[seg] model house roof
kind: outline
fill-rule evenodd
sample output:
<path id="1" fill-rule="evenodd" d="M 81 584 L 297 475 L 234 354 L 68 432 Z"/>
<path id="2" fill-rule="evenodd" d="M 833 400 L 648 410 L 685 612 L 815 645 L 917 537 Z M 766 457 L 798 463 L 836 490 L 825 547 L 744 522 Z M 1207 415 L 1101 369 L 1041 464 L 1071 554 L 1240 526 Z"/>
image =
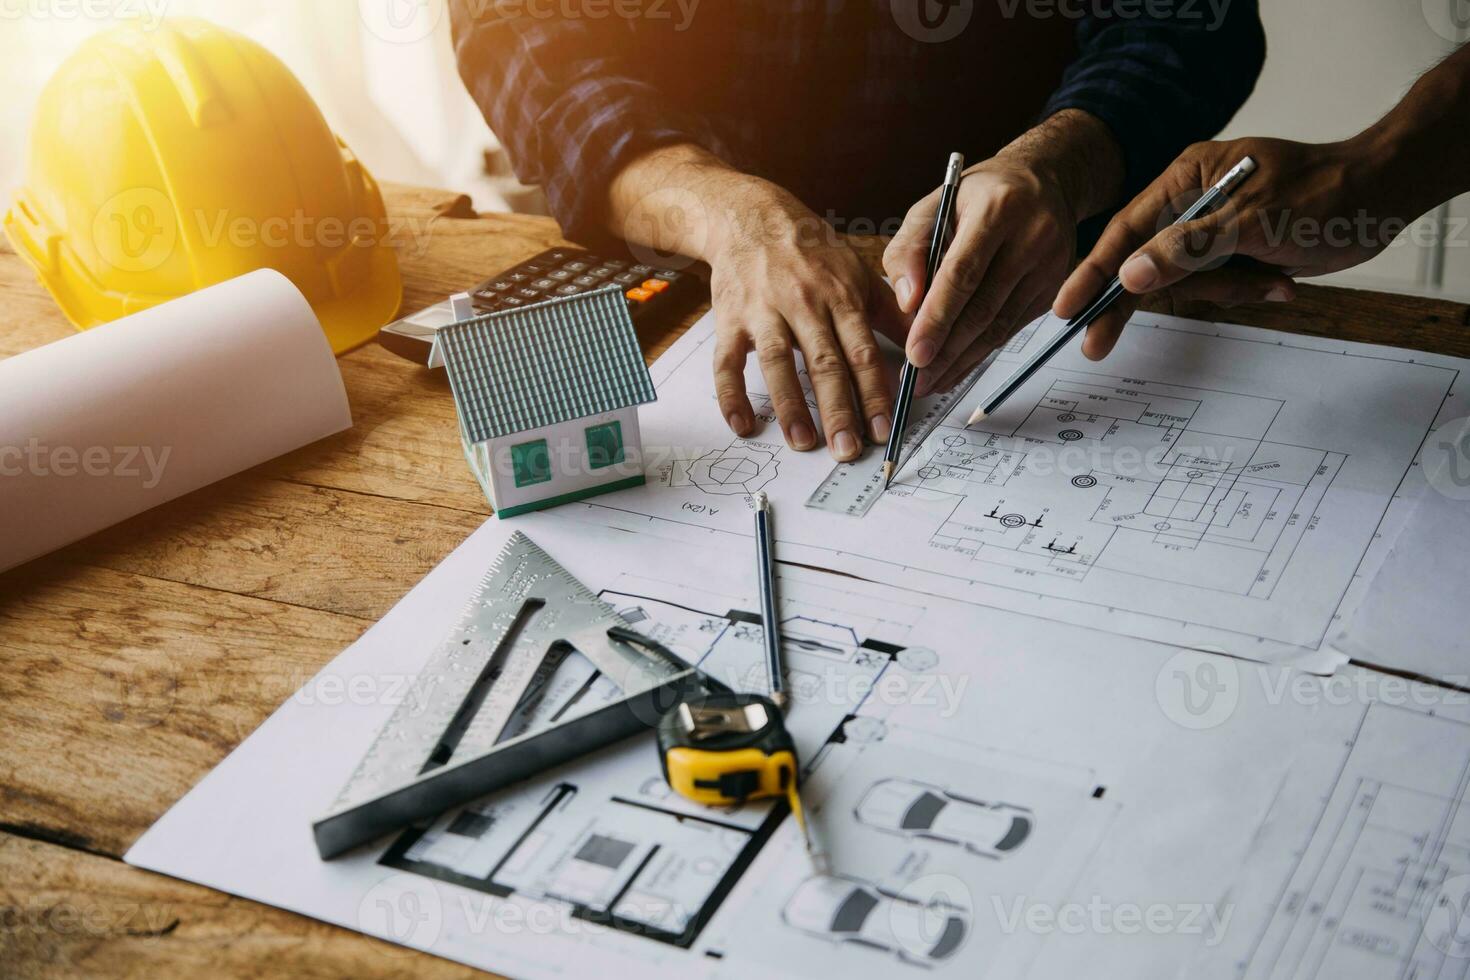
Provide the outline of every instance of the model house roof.
<path id="1" fill-rule="evenodd" d="M 466 440 L 476 442 L 654 401 L 657 397 L 621 289 L 609 288 L 488 315 L 439 329 L 436 341 L 441 350 Z"/>

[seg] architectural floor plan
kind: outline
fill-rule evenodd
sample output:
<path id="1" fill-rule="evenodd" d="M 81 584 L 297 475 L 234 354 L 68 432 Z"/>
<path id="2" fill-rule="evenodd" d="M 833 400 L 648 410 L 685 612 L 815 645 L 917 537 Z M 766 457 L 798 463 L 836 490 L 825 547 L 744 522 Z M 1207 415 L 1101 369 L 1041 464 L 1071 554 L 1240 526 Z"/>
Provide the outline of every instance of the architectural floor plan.
<path id="1" fill-rule="evenodd" d="M 1139 641 L 987 610 L 984 629 L 972 630 L 976 608 L 809 570 L 782 568 L 781 623 L 793 702 L 787 717 L 804 768 L 803 796 L 823 860 L 811 861 L 783 804 L 706 809 L 669 793 L 650 735 L 636 736 L 325 862 L 318 857 L 310 832 L 400 708 L 436 712 L 393 680 L 433 657 L 512 531 L 491 521 L 299 697 L 292 699 L 132 850 L 129 860 L 511 976 L 582 977 L 590 970 L 658 978 L 781 976 L 839 969 L 847 976 L 1049 977 L 1058 958 L 1093 955 L 1058 934 L 1024 927 L 1029 912 L 1086 903 L 1094 892 L 1151 895 L 1163 879 L 1178 894 L 1212 901 L 1238 865 L 1289 761 L 1278 747 L 1300 719 L 1243 690 L 1238 722 L 1188 740 L 1153 691 L 1172 651 Z M 618 610 L 622 618 L 740 690 L 764 690 L 768 683 L 750 569 L 730 549 L 698 546 L 533 514 L 514 525 Z M 602 681 L 578 655 L 568 655 L 528 695 L 538 725 L 579 699 L 599 699 Z M 1199 937 L 1179 935 L 1180 944 L 1119 949 L 1120 959 L 1179 965 Z M 320 690 L 392 690 L 394 698 L 345 699 L 311 695 Z"/>
<path id="2" fill-rule="evenodd" d="M 650 485 L 573 508 L 583 519 L 701 541 L 711 533 L 747 533 L 737 497 L 760 488 L 776 502 L 781 557 L 932 593 L 1160 640 L 1329 671 L 1340 660 L 1323 645 L 1348 591 L 1373 570 L 1401 517 L 1394 500 L 1431 427 L 1455 402 L 1460 362 L 1430 355 L 1140 314 L 1108 361 L 1093 364 L 1072 349 L 1055 358 L 994 415 L 972 428 L 963 422 L 991 386 L 1058 325 L 1044 318 L 999 354 L 988 374 L 937 413 L 921 401 L 914 414 L 926 422 L 891 491 L 881 495 L 869 460 L 836 467 L 824 453 L 794 453 L 772 425 L 748 439 L 732 439 L 712 404 L 707 373 L 713 335 L 709 320 L 695 326 L 654 368 L 662 398 L 644 417 L 645 441 L 652 449 Z M 752 365 L 746 385 L 759 402 L 762 382 Z"/>
<path id="3" fill-rule="evenodd" d="M 1338 707 L 1337 736 L 1325 741 L 1299 768 L 1269 827 L 1238 900 L 1258 905 L 1258 921 L 1236 935 L 1228 956 L 1217 956 L 1205 975 L 1250 980 L 1349 980 L 1384 977 L 1449 979 L 1470 976 L 1470 710 L 1470 695 L 1405 685 L 1393 689 L 1419 695 Z M 1282 882 L 1281 867 L 1291 868 Z"/>

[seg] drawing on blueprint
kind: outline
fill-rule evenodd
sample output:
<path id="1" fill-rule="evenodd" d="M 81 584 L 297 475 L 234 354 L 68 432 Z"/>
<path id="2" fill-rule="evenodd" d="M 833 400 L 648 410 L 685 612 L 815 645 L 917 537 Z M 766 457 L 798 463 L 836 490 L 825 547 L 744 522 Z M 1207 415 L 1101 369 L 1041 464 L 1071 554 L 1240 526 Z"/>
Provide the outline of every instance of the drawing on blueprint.
<path id="1" fill-rule="evenodd" d="M 1002 803 L 988 803 L 909 778 L 893 777 L 878 780 L 870 786 L 853 811 L 858 822 L 898 836 L 931 840 L 955 845 L 986 857 L 1001 858 L 1017 850 L 1031 836 L 1035 816 L 1027 809 Z"/>
<path id="2" fill-rule="evenodd" d="M 870 882 L 839 875 L 813 875 L 798 887 L 780 913 L 783 921 L 789 927 L 834 943 L 850 943 L 889 953 L 910 964 L 925 965 L 947 959 L 959 949 L 971 931 L 970 910 L 939 900 L 923 902 L 897 894 Z"/>
<path id="3" fill-rule="evenodd" d="M 1470 799 L 1470 723 L 1409 708 L 1374 702 L 1367 707 L 1305 841 L 1294 851 L 1291 877 L 1274 894 L 1268 924 L 1237 963 L 1236 976 L 1253 980 L 1334 980 L 1370 976 L 1463 978 L 1470 967 L 1466 937 L 1470 935 Z"/>
<path id="4" fill-rule="evenodd" d="M 835 862 L 851 879 L 815 878 L 804 863 L 778 862 L 796 877 L 769 880 L 781 893 L 760 911 L 788 925 L 789 942 L 810 944 L 817 936 L 861 957 L 892 955 L 898 963 L 921 966 L 959 959 L 971 936 L 974 904 L 947 901 L 945 894 L 980 894 L 997 868 L 1019 890 L 1041 889 L 1059 862 L 1072 872 L 1064 847 L 1079 825 L 1080 811 L 1100 796 L 1089 771 L 1020 758 L 895 727 L 884 719 L 894 690 L 904 691 L 908 711 L 934 697 L 942 656 L 931 648 L 897 644 L 926 611 L 921 606 L 885 608 L 880 615 L 842 588 L 824 589 L 831 606 L 785 604 L 781 629 L 793 702 L 786 721 L 803 759 L 807 801 L 829 837 Z M 769 843 L 789 811 L 776 800 L 728 808 L 705 808 L 673 793 L 664 780 L 650 739 L 636 738 L 453 810 L 398 835 L 379 860 L 385 866 L 498 896 L 554 905 L 572 918 L 680 949 L 723 941 L 701 936 L 717 911 Z M 759 618 L 728 597 L 629 574 L 601 594 L 632 625 L 734 688 L 769 689 Z M 527 726 L 545 725 L 584 701 L 608 697 L 612 684 L 573 651 L 527 694 Z M 924 875 L 942 866 L 969 883 L 940 894 L 923 888 Z"/>
<path id="5" fill-rule="evenodd" d="M 885 493 L 878 446 L 852 462 L 833 465 L 829 453 L 786 450 L 771 426 L 755 437 L 779 473 L 759 487 L 782 513 L 804 505 L 803 520 L 781 520 L 776 532 L 781 559 L 970 602 L 1131 635 L 1326 671 L 1340 659 L 1322 644 L 1346 598 L 1369 581 L 1409 508 L 1399 492 L 1428 431 L 1459 383 L 1457 361 L 1232 326 L 1139 314 L 1102 374 L 1071 345 L 994 414 L 971 429 L 964 425 L 982 395 L 972 388 L 916 402 L 896 480 Z M 689 463 L 740 448 L 714 406 L 706 368 L 716 335 L 707 318 L 671 348 L 658 402 L 643 421 L 645 445 L 692 446 L 648 485 L 581 505 L 588 519 L 633 531 L 655 524 L 662 535 L 700 544 L 712 532 L 748 536 L 748 516 L 689 479 Z M 999 378 L 1054 326 L 1043 320 L 1022 350 L 995 361 L 986 377 Z M 1368 388 L 1385 392 L 1401 410 L 1378 412 L 1360 394 Z M 748 468 L 701 482 L 751 485 Z M 757 364 L 744 375 L 752 398 L 763 388 Z"/>
<path id="6" fill-rule="evenodd" d="M 380 863 L 502 897 L 515 896 L 566 905 L 573 917 L 688 948 L 787 813 L 783 804 L 765 803 L 725 809 L 704 808 L 670 792 L 649 741 L 636 738 L 583 763 L 569 765 L 511 791 L 496 794 L 444 814 L 431 824 L 406 830 L 388 849 Z M 843 718 L 858 708 L 902 648 L 860 635 L 855 627 L 835 621 L 863 617 L 805 609 L 783 617 L 782 634 L 795 708 L 787 724 L 808 758 L 840 729 Z M 768 690 L 759 617 L 709 597 L 710 612 L 634 593 L 604 592 L 601 597 L 615 606 L 631 625 L 671 647 L 712 675 L 739 689 Z M 516 730 L 555 721 L 581 702 L 608 697 L 612 684 L 573 651 L 526 698 L 536 698 L 531 720 Z M 862 625 L 893 631 L 894 624 L 873 620 Z M 921 654 L 918 663 L 936 664 L 937 658 Z M 826 691 L 845 692 L 842 698 L 827 697 Z"/>
<path id="7" fill-rule="evenodd" d="M 671 488 L 692 487 L 710 495 L 750 495 L 763 488 L 778 476 L 780 446 L 735 438 L 725 449 L 712 451 L 694 459 L 669 461 L 658 468 L 656 476 L 660 484 Z"/>
<path id="8" fill-rule="evenodd" d="M 937 518 L 930 546 L 977 560 L 1081 581 L 1094 568 L 1129 574 L 1142 567 L 1158 578 L 1161 562 L 1173 582 L 1258 598 L 1269 598 L 1346 456 L 1331 450 L 1271 442 L 1268 433 L 1284 402 L 1272 398 L 1131 379 L 1107 378 L 1059 370 L 1049 387 L 1014 424 L 964 429 L 944 423 L 922 447 L 916 464 L 900 480 L 901 491 L 933 508 Z"/>
<path id="9" fill-rule="evenodd" d="M 774 963 L 788 962 L 814 937 L 832 944 L 831 970 L 869 971 L 884 960 L 904 966 L 952 970 L 967 977 L 1016 975 L 1041 938 L 1010 935 L 992 912 L 996 902 L 1018 894 L 1031 901 L 1061 900 L 1088 866 L 1117 809 L 1089 769 L 1009 753 L 900 724 L 897 717 L 918 719 L 911 709 L 876 700 L 846 720 L 810 766 L 805 793 L 829 868 L 816 872 L 798 862 L 772 877 L 730 930 L 732 935 L 759 933 L 765 937 L 761 955 Z M 901 672 L 897 657 L 889 671 Z"/>

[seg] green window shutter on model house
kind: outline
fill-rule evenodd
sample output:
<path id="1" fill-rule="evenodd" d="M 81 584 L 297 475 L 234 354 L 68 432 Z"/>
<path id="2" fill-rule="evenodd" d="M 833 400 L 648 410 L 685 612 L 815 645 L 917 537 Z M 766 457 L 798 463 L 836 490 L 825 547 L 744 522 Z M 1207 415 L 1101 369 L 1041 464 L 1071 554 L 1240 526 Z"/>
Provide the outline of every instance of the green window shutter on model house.
<path id="1" fill-rule="evenodd" d="M 546 440 L 542 439 L 512 446 L 511 451 L 514 481 L 517 487 L 524 487 L 550 481 L 552 476 L 548 445 Z"/>
<path id="2" fill-rule="evenodd" d="M 613 421 L 608 423 L 589 427 L 585 432 L 589 464 L 592 469 L 602 469 L 624 462 L 625 456 L 620 421 Z"/>

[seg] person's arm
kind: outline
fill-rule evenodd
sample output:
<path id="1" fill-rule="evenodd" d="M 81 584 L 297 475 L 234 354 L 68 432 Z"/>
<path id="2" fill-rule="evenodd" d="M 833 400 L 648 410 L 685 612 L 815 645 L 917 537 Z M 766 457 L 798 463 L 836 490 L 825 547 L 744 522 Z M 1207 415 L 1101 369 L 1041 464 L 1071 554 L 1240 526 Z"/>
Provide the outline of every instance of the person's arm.
<path id="1" fill-rule="evenodd" d="M 629 70 L 621 53 L 629 49 L 632 27 L 620 17 L 590 18 L 538 17 L 520 6 L 478 0 L 450 0 L 451 25 L 460 76 L 491 128 L 504 145 L 520 181 L 542 187 L 566 237 L 593 246 L 608 240 L 607 190 L 615 176 L 632 160 L 657 147 L 676 144 L 695 144 L 717 153 L 724 151 L 712 128 L 699 116 L 672 110 L 658 90 Z"/>
<path id="2" fill-rule="evenodd" d="M 1220 305 L 1267 300 L 1285 301 L 1294 297 L 1293 277 L 1321 275 L 1356 266 L 1381 252 L 1417 217 L 1470 188 L 1470 46 L 1464 46 L 1423 77 L 1387 116 L 1350 140 L 1317 145 L 1272 139 L 1246 139 L 1193 145 L 1111 222 L 1095 248 L 1068 279 L 1053 306 L 1058 317 L 1075 316 L 1116 273 L 1133 297 L 1166 289 L 1176 298 L 1210 301 Z M 1178 210 L 1247 155 L 1257 162 L 1257 171 L 1237 189 L 1228 205 L 1216 214 L 1181 227 L 1165 227 Z M 1127 296 L 1089 328 L 1082 351 L 1097 360 L 1111 350 L 1138 301 Z"/>
<path id="3" fill-rule="evenodd" d="M 881 442 L 890 431 L 891 399 L 873 329 L 885 330 L 901 344 L 904 327 L 891 293 L 825 223 L 782 188 L 737 171 L 707 120 L 673 111 L 659 93 L 621 59 L 631 29 L 621 18 L 581 19 L 538 18 L 472 0 L 452 0 L 453 27 L 461 75 L 526 183 L 542 185 L 567 237 L 591 244 L 617 239 L 706 261 L 713 269 L 712 290 L 719 339 L 715 362 L 715 385 L 722 414 L 736 435 L 751 435 L 759 423 L 744 386 L 744 362 L 751 350 L 757 354 L 785 440 L 794 450 L 814 449 L 821 441 L 797 374 L 795 352 L 800 351 L 813 384 L 827 447 L 841 461 L 858 457 L 866 434 Z"/>
<path id="4" fill-rule="evenodd" d="M 1079 52 L 1045 109 L 1043 122 L 993 157 L 971 168 L 961 185 L 955 239 L 928 300 L 920 293 L 937 192 L 915 205 L 885 256 L 885 268 L 895 282 L 921 286 L 899 294 L 905 311 L 918 311 L 906 346 L 909 359 L 920 368 L 920 392 L 951 387 L 994 348 L 1049 306 L 1073 261 L 1077 223 L 1109 210 L 1160 171 L 1184 146 L 1217 132 L 1249 95 L 1264 61 L 1264 40 L 1256 0 L 1236 0 L 1213 11 L 1207 4 L 1167 14 L 1148 14 L 1148 6 L 1129 2 L 1082 20 L 1077 31 Z"/>

